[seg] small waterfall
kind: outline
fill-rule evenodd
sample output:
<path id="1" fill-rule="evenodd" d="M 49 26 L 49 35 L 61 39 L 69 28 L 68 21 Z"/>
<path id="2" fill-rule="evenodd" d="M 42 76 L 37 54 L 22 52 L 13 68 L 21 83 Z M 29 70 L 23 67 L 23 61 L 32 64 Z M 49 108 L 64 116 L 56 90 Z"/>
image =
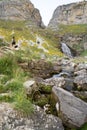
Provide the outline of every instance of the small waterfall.
<path id="1" fill-rule="evenodd" d="M 72 57 L 72 54 L 70 49 L 65 43 L 61 43 L 61 47 L 64 54 L 70 57 Z"/>

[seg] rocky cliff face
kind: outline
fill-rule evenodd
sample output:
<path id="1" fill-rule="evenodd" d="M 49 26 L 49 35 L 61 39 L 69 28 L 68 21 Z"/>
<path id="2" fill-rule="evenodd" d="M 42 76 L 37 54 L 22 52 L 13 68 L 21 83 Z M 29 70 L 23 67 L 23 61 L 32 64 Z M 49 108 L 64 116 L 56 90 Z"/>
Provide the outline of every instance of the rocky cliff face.
<path id="1" fill-rule="evenodd" d="M 48 27 L 53 29 L 57 29 L 59 24 L 71 25 L 72 24 L 86 24 L 87 22 L 87 1 L 82 2 L 74 3 L 70 4 L 57 7 L 53 14 L 53 16 L 49 23 Z"/>
<path id="2" fill-rule="evenodd" d="M 43 25 L 41 16 L 38 9 L 34 8 L 34 5 L 29 1 L 31 0 L 1 0 L 0 3 L 0 19 L 9 20 L 24 20 L 29 21 L 30 24 L 34 25 L 41 26 Z"/>

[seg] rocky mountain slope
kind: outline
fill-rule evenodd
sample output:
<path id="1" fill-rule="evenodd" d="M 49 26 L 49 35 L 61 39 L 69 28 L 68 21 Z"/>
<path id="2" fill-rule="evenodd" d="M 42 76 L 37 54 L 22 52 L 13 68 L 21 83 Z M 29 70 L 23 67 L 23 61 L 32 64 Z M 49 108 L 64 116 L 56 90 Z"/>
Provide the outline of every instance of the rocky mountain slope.
<path id="1" fill-rule="evenodd" d="M 29 22 L 29 26 L 34 25 L 41 26 L 39 27 L 43 26 L 43 24 L 41 16 L 39 10 L 35 8 L 33 4 L 32 4 L 30 0 L 1 0 L 0 3 L 0 19 L 9 20 L 16 20 L 14 21 L 18 20 L 23 21 L 27 20 Z"/>
<path id="2" fill-rule="evenodd" d="M 49 23 L 48 27 L 54 29 L 58 29 L 58 26 L 61 24 L 69 25 L 74 24 L 86 24 L 87 22 L 87 1 L 83 1 L 85 2 L 72 3 L 67 5 L 63 5 L 56 8 L 53 14 L 52 18 Z"/>

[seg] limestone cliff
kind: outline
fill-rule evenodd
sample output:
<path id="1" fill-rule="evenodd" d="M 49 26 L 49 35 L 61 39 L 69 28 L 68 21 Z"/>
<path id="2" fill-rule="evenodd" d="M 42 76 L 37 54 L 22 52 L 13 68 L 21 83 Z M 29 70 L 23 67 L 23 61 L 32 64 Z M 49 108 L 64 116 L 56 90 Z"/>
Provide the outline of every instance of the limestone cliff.
<path id="1" fill-rule="evenodd" d="M 43 25 L 41 16 L 38 9 L 34 8 L 34 6 L 31 2 L 30 0 L 1 0 L 0 3 L 0 19 L 9 20 L 13 20 L 17 21 L 15 20 L 21 20 L 19 21 L 24 20 L 29 21 L 30 25 L 36 25 L 41 27 Z"/>
<path id="2" fill-rule="evenodd" d="M 86 24 L 87 22 L 87 1 L 83 1 L 85 2 L 72 3 L 70 4 L 57 7 L 53 14 L 52 18 L 49 23 L 48 27 L 52 29 L 57 29 L 59 24 L 71 25 L 72 24 Z"/>

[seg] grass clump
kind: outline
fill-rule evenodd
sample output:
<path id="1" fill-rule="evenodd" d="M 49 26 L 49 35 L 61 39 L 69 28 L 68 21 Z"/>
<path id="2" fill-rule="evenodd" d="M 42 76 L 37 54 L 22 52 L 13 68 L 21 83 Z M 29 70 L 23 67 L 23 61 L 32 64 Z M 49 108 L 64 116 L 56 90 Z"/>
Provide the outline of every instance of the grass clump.
<path id="1" fill-rule="evenodd" d="M 33 106 L 30 100 L 28 98 L 27 100 L 26 94 L 23 88 L 23 82 L 26 80 L 27 76 L 24 71 L 20 68 L 18 64 L 17 57 L 16 57 L 13 55 L 7 55 L 9 54 L 6 55 L 1 58 L 0 59 L 0 75 L 1 73 L 0 78 L 0 102 L 10 102 L 14 104 L 14 108 L 15 108 L 21 113 L 19 114 L 23 113 L 24 115 L 28 115 L 33 112 Z"/>
<path id="2" fill-rule="evenodd" d="M 9 82 L 5 85 L 5 89 L 8 91 L 13 91 L 11 92 L 15 91 L 18 91 L 21 87 L 22 89 L 23 85 L 22 82 L 21 82 L 17 80 L 12 80 L 14 81 L 7 81 Z"/>
<path id="3" fill-rule="evenodd" d="M 27 97 L 25 93 L 24 89 L 20 89 L 20 93 L 18 92 L 19 93 L 15 93 L 15 103 L 13 104 L 15 104 L 14 108 L 20 112 L 18 113 L 21 113 L 26 116 L 27 116 L 33 112 L 34 110 L 33 106 L 29 99 L 27 99 Z"/>
<path id="4" fill-rule="evenodd" d="M 16 61 L 15 61 L 13 56 L 9 55 L 10 56 L 5 56 L 1 58 L 0 59 L 0 74 L 2 74 L 7 75 L 12 77 L 13 73 L 13 71 L 17 69 L 17 66 Z"/>

